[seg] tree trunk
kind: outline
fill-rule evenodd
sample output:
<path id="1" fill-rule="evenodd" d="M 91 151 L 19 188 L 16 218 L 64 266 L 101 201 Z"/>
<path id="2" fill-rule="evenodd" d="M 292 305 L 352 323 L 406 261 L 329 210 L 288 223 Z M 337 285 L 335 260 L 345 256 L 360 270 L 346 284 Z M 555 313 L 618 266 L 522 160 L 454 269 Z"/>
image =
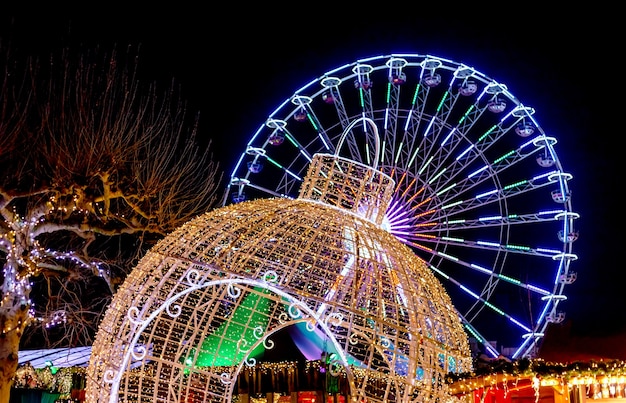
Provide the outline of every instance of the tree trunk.
<path id="1" fill-rule="evenodd" d="M 0 403 L 9 403 L 11 389 L 16 371 L 18 366 L 19 340 L 19 335 L 21 335 L 21 328 L 17 331 L 6 331 L 7 319 L 4 315 L 0 320 L 0 324 L 3 333 L 0 334 Z"/>
<path id="2" fill-rule="evenodd" d="M 4 280 L 1 288 L 3 297 L 0 303 L 0 403 L 9 403 L 11 389 L 19 362 L 19 352 L 20 342 L 24 329 L 27 325 L 29 320 L 29 310 L 30 306 L 29 299 L 30 290 L 25 281 L 17 281 L 14 266 L 10 262 L 3 267 L 5 275 Z"/>

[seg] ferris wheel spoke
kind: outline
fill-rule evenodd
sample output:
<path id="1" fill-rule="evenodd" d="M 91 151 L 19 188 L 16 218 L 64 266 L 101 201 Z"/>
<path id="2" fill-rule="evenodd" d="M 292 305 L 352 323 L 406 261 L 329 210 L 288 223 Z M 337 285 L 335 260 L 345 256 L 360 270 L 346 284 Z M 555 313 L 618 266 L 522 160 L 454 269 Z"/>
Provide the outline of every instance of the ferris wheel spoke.
<path id="1" fill-rule="evenodd" d="M 418 203 L 411 207 L 406 205 L 400 200 L 396 200 L 389 211 L 387 218 L 391 232 L 400 234 L 409 231 L 416 234 L 448 230 L 462 230 L 483 227 L 488 227 L 519 224 L 543 223 L 563 219 L 565 232 L 568 235 L 568 223 L 572 222 L 563 218 L 568 217 L 575 219 L 577 215 L 570 215 L 567 210 L 559 209 L 538 211 L 533 213 L 520 213 L 503 215 L 497 211 L 484 213 L 485 206 L 498 203 L 505 197 L 510 197 L 522 195 L 530 189 L 523 189 L 518 191 L 510 190 L 501 194 L 494 192 L 476 196 L 471 199 L 456 202 L 452 200 L 448 205 L 444 205 L 428 210 L 418 208 L 423 206 Z M 463 217 L 463 215 L 481 207 L 483 213 L 475 217 Z M 535 189 L 545 185 L 535 185 Z M 421 203 L 430 202 L 428 198 Z"/>
<path id="2" fill-rule="evenodd" d="M 517 182 L 504 185 L 500 188 L 495 186 L 480 193 L 474 194 L 471 198 L 465 199 L 454 199 L 453 196 L 464 193 L 464 189 L 457 189 L 457 184 L 452 184 L 448 188 L 442 189 L 438 195 L 437 205 L 433 206 L 429 205 L 423 207 L 429 211 L 437 212 L 448 217 L 454 217 L 478 208 L 482 208 L 499 203 L 503 200 L 513 198 L 546 186 L 552 186 L 553 182 L 549 180 L 550 173 L 529 179 L 521 180 Z M 456 193 L 448 197 L 441 196 L 448 191 Z M 431 197 L 427 201 L 435 203 Z"/>
<path id="3" fill-rule="evenodd" d="M 482 345 L 492 357 L 497 357 L 501 355 L 499 351 L 497 350 L 497 346 L 495 346 L 472 325 L 471 321 L 467 319 L 463 314 L 459 314 L 460 319 L 463 324 L 464 328 L 467 329 L 468 333 L 474 337 L 480 345 Z"/>
<path id="4" fill-rule="evenodd" d="M 423 250 L 426 248 L 424 244 L 448 245 L 461 246 L 465 248 L 469 248 L 479 250 L 519 254 L 553 259 L 562 253 L 562 249 L 551 249 L 540 247 L 531 247 L 526 245 L 512 244 L 503 244 L 499 242 L 484 240 L 471 240 L 450 236 L 436 236 L 425 234 L 420 235 L 416 234 L 406 233 L 399 237 L 404 242 Z"/>
<path id="5" fill-rule="evenodd" d="M 381 156 L 381 163 L 385 163 L 387 160 L 391 161 L 395 160 L 395 154 L 397 147 L 396 141 L 402 140 L 396 136 L 397 130 L 400 101 L 400 93 L 402 86 L 406 79 L 402 69 L 407 64 L 406 60 L 399 58 L 392 58 L 385 64 L 389 67 L 388 76 L 388 81 L 386 85 L 387 95 L 386 107 L 384 111 L 384 115 L 382 127 L 382 140 L 383 144 Z"/>
<path id="6" fill-rule="evenodd" d="M 450 116 L 450 111 L 458 96 L 449 91 L 444 94 L 442 101 L 449 100 L 452 104 L 443 103 L 441 107 L 437 110 L 436 114 L 428 117 L 428 124 L 421 135 L 423 136 L 422 147 L 422 156 L 421 161 L 423 165 L 419 168 L 420 172 L 428 177 L 431 177 L 442 168 L 443 163 L 449 158 L 455 148 L 459 146 L 463 131 L 458 125 L 452 125 L 447 121 Z"/>
<path id="7" fill-rule="evenodd" d="M 561 209 L 545 210 L 526 213 L 516 213 L 504 215 L 495 212 L 491 215 L 491 211 L 470 218 L 466 218 L 461 214 L 466 213 L 478 208 L 483 208 L 501 200 L 497 195 L 489 195 L 478 200 L 474 199 L 468 200 L 465 204 L 461 203 L 452 203 L 439 209 L 429 211 L 428 219 L 422 218 L 420 227 L 428 229 L 438 229 L 442 228 L 451 229 L 461 229 L 474 228 L 478 226 L 486 227 L 500 224 L 505 225 L 543 223 L 558 220 L 565 211 Z M 415 232 L 423 232 L 418 226 Z M 519 192 L 515 194 L 522 194 L 525 192 Z M 427 222 L 429 225 L 422 225 Z M 512 192 L 507 195 L 511 196 Z"/>
<path id="8" fill-rule="evenodd" d="M 473 116 L 468 112 L 456 126 L 449 128 L 448 133 L 444 139 L 440 142 L 440 146 L 430 155 L 424 155 L 425 165 L 420 168 L 420 173 L 430 178 L 429 184 L 435 189 L 439 189 L 448 186 L 449 182 L 459 173 L 472 167 L 474 162 L 480 158 L 506 134 L 515 131 L 519 132 L 520 123 L 533 113 L 532 109 L 520 106 L 509 113 L 497 123 L 489 126 L 483 130 L 483 134 L 473 141 L 467 134 L 478 120 L 480 116 Z M 505 168 L 509 168 L 515 165 L 519 160 L 523 159 L 537 151 L 533 150 L 527 153 L 522 152 L 523 148 L 536 142 L 533 140 L 521 145 L 517 151 L 504 150 L 500 156 L 495 156 L 491 166 L 488 161 L 484 162 L 472 172 L 468 173 L 468 178 L 474 177 L 477 173 L 484 172 L 490 167 L 496 174 Z M 477 107 L 473 109 L 473 114 L 484 113 L 485 107 L 481 110 Z M 527 131 L 531 131 L 532 126 L 524 126 Z M 443 165 L 450 160 L 450 156 L 454 156 L 450 163 Z M 538 150 L 542 147 L 536 145 Z M 525 136 L 528 132 L 522 132 Z M 468 143 L 464 147 L 462 143 Z"/>
<path id="9" fill-rule="evenodd" d="M 309 119 L 310 125 L 316 135 L 313 140 L 309 140 L 309 144 L 305 145 L 298 139 L 298 135 L 293 133 L 285 128 L 281 128 L 276 136 L 280 135 L 283 138 L 278 142 L 270 142 L 270 143 L 281 147 L 284 145 L 294 147 L 296 152 L 306 159 L 306 164 L 310 163 L 314 153 L 318 151 L 329 151 L 333 150 L 332 144 L 321 127 L 312 121 L 313 118 Z M 311 144 L 317 142 L 318 139 L 321 143 L 321 146 L 318 146 L 314 152 L 308 151 L 312 148 Z M 307 116 L 311 116 L 310 112 L 306 112 Z M 304 121 L 300 122 L 300 124 L 305 125 Z M 287 139 L 286 143 L 282 140 Z"/>
<path id="10" fill-rule="evenodd" d="M 514 168 L 517 163 L 521 162 L 538 151 L 538 147 L 525 153 L 524 148 L 534 143 L 530 141 L 515 150 L 505 150 L 502 155 L 496 156 L 492 162 L 485 161 L 475 166 L 475 162 L 480 158 L 484 158 L 482 153 L 487 149 L 489 145 L 485 145 L 483 150 L 478 143 L 473 143 L 458 152 L 449 165 L 442 165 L 448 156 L 442 146 L 438 153 L 427 159 L 427 163 L 431 168 L 426 170 L 432 174 L 426 176 L 431 178 L 428 183 L 434 194 L 438 193 L 439 189 L 449 188 L 452 183 L 455 189 L 467 189 L 481 184 L 508 169 Z M 445 140 L 460 144 L 461 135 L 453 135 L 459 131 L 453 130 L 449 136 L 453 140 Z M 464 170 L 466 176 L 460 179 L 458 183 L 454 182 Z M 503 128 L 499 132 L 506 133 L 510 128 Z"/>
<path id="11" fill-rule="evenodd" d="M 465 175 L 460 181 L 454 183 L 456 189 L 458 189 L 457 193 L 461 193 L 461 190 L 470 189 L 490 180 L 496 175 L 500 175 L 507 170 L 515 169 L 517 164 L 524 162 L 525 159 L 541 151 L 543 149 L 538 147 L 528 150 L 524 150 L 527 146 L 532 144 L 532 142 L 527 142 L 515 150 L 509 151 L 500 156 L 490 163 L 482 164 L 476 167 L 471 167 L 472 170 Z M 447 178 L 455 178 L 454 168 L 448 170 Z M 449 181 L 435 186 L 436 190 L 445 186 L 449 186 Z M 543 154 L 540 154 L 535 160 L 543 161 Z M 519 180 L 519 182 L 524 182 L 529 180 Z M 535 177 L 540 177 L 540 175 L 535 175 Z"/>
<path id="12" fill-rule="evenodd" d="M 492 303 L 488 299 L 483 297 L 486 293 L 485 291 L 481 292 L 476 292 L 457 280 L 442 272 L 436 266 L 431 266 L 431 269 L 447 281 L 448 281 L 454 284 L 468 296 L 474 299 L 477 304 L 482 308 L 488 308 L 493 312 L 506 318 L 513 323 L 519 328 L 526 332 L 532 332 L 532 325 L 524 324 L 522 320 L 514 317 Z M 526 288 L 533 291 L 530 285 L 518 285 L 522 288 Z M 512 280 L 502 276 L 500 277 L 510 281 Z M 492 287 L 489 292 L 493 292 Z M 552 295 L 548 293 L 547 295 Z"/>
<path id="13" fill-rule="evenodd" d="M 293 116 L 295 120 L 301 123 L 308 122 L 313 130 L 317 135 L 317 139 L 321 141 L 323 148 L 326 152 L 334 152 L 335 150 L 332 142 L 329 138 L 320 121 L 310 104 L 313 100 L 309 97 L 301 96 L 294 96 L 291 101 L 297 106 Z M 287 133 L 291 142 L 300 150 L 304 153 L 306 153 L 310 163 L 311 154 L 308 152 L 307 147 L 303 147 L 296 139 L 296 136 L 289 133 Z"/>
<path id="14" fill-rule="evenodd" d="M 454 284 L 466 295 L 473 299 L 475 302 L 467 311 L 459 314 L 464 324 L 469 331 L 480 340 L 488 341 L 472 324 L 478 315 L 486 308 L 491 312 L 497 315 L 505 318 L 523 332 L 524 336 L 541 337 L 548 323 L 555 322 L 563 321 L 563 313 L 556 310 L 558 303 L 566 298 L 559 294 L 552 293 L 547 290 L 511 278 L 507 276 L 494 273 L 488 269 L 480 268 L 480 272 L 485 273 L 491 276 L 497 277 L 498 282 L 493 282 L 480 293 L 470 289 L 462 282 L 455 279 L 442 271 L 436 266 L 431 266 L 432 270 L 445 280 Z M 494 291 L 500 280 L 504 281 L 517 287 L 528 291 L 539 296 L 541 301 L 545 301 L 541 315 L 537 318 L 537 322 L 529 322 L 506 312 L 505 310 L 490 302 L 491 293 Z M 527 355 L 530 351 L 527 342 L 524 342 L 514 354 L 519 355 L 522 351 Z M 476 265 L 471 266 L 476 270 Z M 490 348 L 486 344 L 485 348 Z"/>
<path id="15" fill-rule="evenodd" d="M 447 216 L 442 216 L 440 221 L 436 221 L 431 225 L 427 227 L 420 226 L 412 228 L 410 224 L 401 226 L 396 226 L 392 222 L 390 232 L 395 233 L 396 229 L 399 233 L 403 230 L 411 229 L 410 233 L 417 234 L 423 233 L 448 232 L 453 233 L 456 231 L 462 231 L 470 229 L 477 229 L 487 227 L 499 227 L 511 225 L 530 224 L 551 222 L 560 219 L 562 214 L 568 214 L 566 210 L 547 210 L 534 213 L 524 214 L 517 214 L 505 217 L 500 215 L 484 216 L 477 219 L 460 219 L 452 220 Z"/>

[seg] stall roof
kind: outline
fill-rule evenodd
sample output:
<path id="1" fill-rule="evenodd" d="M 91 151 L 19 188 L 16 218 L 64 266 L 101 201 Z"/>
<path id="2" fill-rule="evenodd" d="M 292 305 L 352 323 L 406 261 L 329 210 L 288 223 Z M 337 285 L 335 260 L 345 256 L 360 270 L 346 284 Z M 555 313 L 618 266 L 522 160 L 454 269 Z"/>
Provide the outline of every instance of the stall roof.
<path id="1" fill-rule="evenodd" d="M 19 350 L 19 365 L 23 365 L 29 363 L 35 368 L 43 368 L 49 365 L 47 362 L 51 362 L 53 366 L 58 367 L 73 367 L 71 366 L 87 367 L 91 353 L 92 346 L 86 347 L 61 348 L 51 349 L 23 350 Z"/>
<path id="2" fill-rule="evenodd" d="M 92 349 L 91 345 L 86 347 L 57 348 L 51 349 L 19 350 L 19 365 L 23 365 L 28 363 L 35 368 L 44 368 L 48 366 L 54 366 L 59 368 L 68 367 L 87 367 L 88 365 Z M 139 360 L 132 355 L 130 368 L 134 368 L 140 365 L 143 360 Z M 147 352 L 151 352 L 150 347 Z"/>

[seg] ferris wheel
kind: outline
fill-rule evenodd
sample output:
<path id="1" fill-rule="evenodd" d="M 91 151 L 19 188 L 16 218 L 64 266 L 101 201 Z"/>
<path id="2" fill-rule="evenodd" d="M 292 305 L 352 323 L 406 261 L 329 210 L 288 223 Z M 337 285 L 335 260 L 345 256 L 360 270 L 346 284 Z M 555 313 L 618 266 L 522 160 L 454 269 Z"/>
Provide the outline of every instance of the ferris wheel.
<path id="1" fill-rule="evenodd" d="M 296 198 L 313 154 L 341 152 L 342 156 L 369 165 L 376 160 L 378 169 L 395 179 L 395 191 L 384 222 L 386 229 L 414 251 L 436 274 L 448 292 L 470 338 L 484 352 L 493 357 L 503 354 L 516 359 L 535 355 L 549 323 L 563 321 L 565 314 L 558 305 L 566 299 L 565 288 L 577 279 L 569 264 L 578 258 L 573 252 L 573 243 L 579 237 L 574 225 L 578 215 L 571 208 L 570 174 L 564 170 L 556 152 L 557 139 L 544 131 L 534 116 L 534 109 L 523 104 L 502 84 L 466 65 L 430 55 L 410 54 L 393 54 L 359 60 L 327 72 L 300 88 L 275 109 L 250 138 L 230 176 L 222 205 L 260 198 L 277 197 Z M 350 126 L 357 119 L 375 121 L 380 139 L 375 139 L 373 129 L 364 123 Z"/>

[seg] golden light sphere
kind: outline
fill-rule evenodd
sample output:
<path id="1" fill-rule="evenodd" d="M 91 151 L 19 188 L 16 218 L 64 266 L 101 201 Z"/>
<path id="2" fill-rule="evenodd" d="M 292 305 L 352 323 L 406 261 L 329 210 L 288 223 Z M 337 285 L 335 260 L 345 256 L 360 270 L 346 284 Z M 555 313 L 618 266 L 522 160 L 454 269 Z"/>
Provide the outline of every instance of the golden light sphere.
<path id="1" fill-rule="evenodd" d="M 87 402 L 231 402 L 234 384 L 244 365 L 254 365 L 254 353 L 260 347 L 272 348 L 272 335 L 283 329 L 298 326 L 305 335 L 324 339 L 331 371 L 345 371 L 349 384 L 349 398 L 353 401 L 381 402 L 444 401 L 449 397 L 444 377 L 451 372 L 461 373 L 472 369 L 469 342 L 447 292 L 420 258 L 384 228 L 384 216 L 394 188 L 393 179 L 375 169 L 335 155 L 316 154 L 296 200 L 280 198 L 248 201 L 209 211 L 177 229 L 149 251 L 119 289 L 102 322 L 94 344 L 87 375 Z"/>

